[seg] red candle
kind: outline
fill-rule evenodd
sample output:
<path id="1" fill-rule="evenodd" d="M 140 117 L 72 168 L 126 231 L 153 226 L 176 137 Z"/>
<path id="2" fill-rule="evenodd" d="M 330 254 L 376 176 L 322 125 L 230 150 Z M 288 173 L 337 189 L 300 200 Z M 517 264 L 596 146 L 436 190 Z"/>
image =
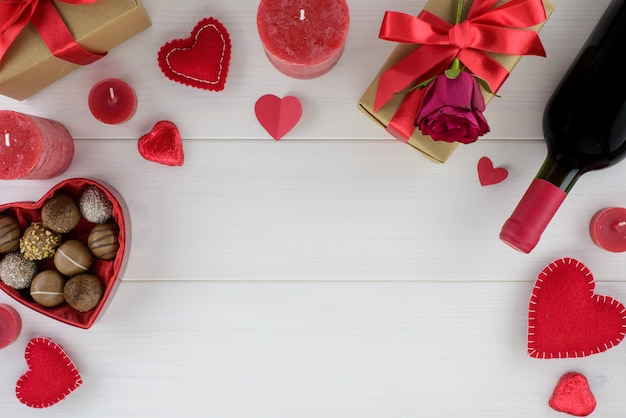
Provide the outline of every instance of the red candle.
<path id="1" fill-rule="evenodd" d="M 4 180 L 15 179 L 47 179 L 61 174 L 69 167 L 74 155 L 74 144 L 73 139 L 67 129 L 59 122 L 52 120 L 7 110 L 0 110 L 0 179 Z"/>
<path id="2" fill-rule="evenodd" d="M 0 304 L 0 349 L 5 348 L 17 339 L 21 331 L 21 319 L 17 311 L 9 305 L 4 304 Z"/>
<path id="3" fill-rule="evenodd" d="M 88 101 L 91 112 L 95 118 L 104 123 L 111 124 L 118 124 L 126 122 L 134 115 L 137 105 L 137 99 L 134 91 L 128 84 L 121 80 L 114 78 L 110 78 L 99 81 L 90 91 Z"/>
<path id="4" fill-rule="evenodd" d="M 612 252 L 622 252 L 626 251 L 626 208 L 616 207 L 611 208 L 606 208 L 597 212 L 590 221 L 589 230 L 592 241 L 599 247 Z"/>
<path id="5" fill-rule="evenodd" d="M 279 71 L 294 78 L 305 79 L 315 78 L 324 74 L 334 67 L 342 54 L 348 31 L 350 18 L 347 4 L 345 0 L 261 0 L 257 14 L 257 28 L 266 54 L 270 61 Z"/>

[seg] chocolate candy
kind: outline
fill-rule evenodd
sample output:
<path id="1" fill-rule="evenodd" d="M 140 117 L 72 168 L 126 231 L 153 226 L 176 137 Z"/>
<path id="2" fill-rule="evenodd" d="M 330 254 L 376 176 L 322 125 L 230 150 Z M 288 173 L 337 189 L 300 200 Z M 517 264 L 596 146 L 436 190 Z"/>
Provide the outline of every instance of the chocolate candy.
<path id="1" fill-rule="evenodd" d="M 92 262 L 92 254 L 84 243 L 76 239 L 72 239 L 64 242 L 59 246 L 54 255 L 54 265 L 59 272 L 67 276 L 72 276 L 80 273 L 84 273 L 88 271 Z"/>
<path id="2" fill-rule="evenodd" d="M 93 185 L 87 188 L 82 194 L 79 199 L 79 206 L 83 217 L 90 222 L 100 224 L 104 223 L 112 217 L 113 205 L 103 190 Z"/>
<path id="3" fill-rule="evenodd" d="M 25 230 L 20 242 L 20 250 L 26 260 L 41 260 L 52 257 L 61 242 L 61 236 L 58 232 L 53 231 L 46 227 L 40 222 L 34 222 Z"/>
<path id="4" fill-rule="evenodd" d="M 8 215 L 0 215 L 0 254 L 11 252 L 19 248 L 19 243 L 22 233 L 18 220 L 12 216 Z"/>
<path id="5" fill-rule="evenodd" d="M 72 230 L 77 225 L 81 218 L 81 213 L 78 204 L 70 197 L 64 194 L 56 194 L 44 203 L 41 210 L 41 217 L 43 225 L 54 231 L 60 233 L 66 233 Z"/>
<path id="6" fill-rule="evenodd" d="M 46 270 L 37 274 L 33 279 L 30 286 L 30 294 L 34 301 L 43 306 L 51 308 L 59 305 L 65 301 L 63 290 L 65 285 L 65 278 L 60 273 L 55 270 Z"/>
<path id="7" fill-rule="evenodd" d="M 118 238 L 119 238 L 119 227 L 113 223 L 108 223 L 106 224 L 96 225 L 91 231 L 88 236 L 88 247 L 95 257 L 106 260 L 114 259 L 120 246 Z"/>
<path id="8" fill-rule="evenodd" d="M 90 274 L 79 274 L 69 279 L 66 283 L 63 290 L 65 301 L 73 308 L 80 312 L 86 312 L 95 308 L 103 297 L 104 291 L 104 285 L 98 277 Z"/>
<path id="9" fill-rule="evenodd" d="M 28 288 L 37 271 L 37 266 L 34 261 L 25 259 L 21 253 L 13 252 L 5 255 L 0 262 L 0 280 L 8 286 L 18 290 Z"/>

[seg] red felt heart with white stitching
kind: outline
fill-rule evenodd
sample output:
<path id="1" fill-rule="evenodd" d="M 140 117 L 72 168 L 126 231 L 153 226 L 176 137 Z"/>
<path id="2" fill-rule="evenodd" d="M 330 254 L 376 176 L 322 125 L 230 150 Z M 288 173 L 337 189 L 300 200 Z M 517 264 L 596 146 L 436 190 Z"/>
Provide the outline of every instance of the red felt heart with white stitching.
<path id="1" fill-rule="evenodd" d="M 182 84 L 206 90 L 219 91 L 224 89 L 229 67 L 231 52 L 231 43 L 229 35 L 225 27 L 216 19 L 209 17 L 200 21 L 192 31 L 189 38 L 172 40 L 161 47 L 158 54 L 158 63 L 165 76 L 172 80 Z"/>
<path id="2" fill-rule="evenodd" d="M 63 348 L 48 338 L 41 337 L 30 340 L 25 351 L 25 358 L 29 369 L 20 377 L 16 385 L 16 395 L 21 403 L 34 408 L 42 408 L 52 406 L 66 397 L 83 383 L 80 374 L 72 361 L 66 353 Z"/>
<path id="3" fill-rule="evenodd" d="M 617 345 L 622 341 L 626 327 L 626 309 L 623 304 L 612 297 L 594 294 L 595 283 L 592 273 L 583 263 L 571 258 L 564 258 L 555 261 L 544 268 L 536 280 L 530 300 L 528 318 L 528 354 L 536 358 L 574 358 L 587 356 L 605 351 Z"/>
<path id="4" fill-rule="evenodd" d="M 102 280 L 105 290 L 102 298 L 95 308 L 86 312 L 80 312 L 65 303 L 52 308 L 43 307 L 33 300 L 28 289 L 17 290 L 0 281 L 0 289 L 20 303 L 36 311 L 56 320 L 81 328 L 87 329 L 92 326 L 109 301 L 118 284 L 126 264 L 126 258 L 129 246 L 129 219 L 126 207 L 118 192 L 108 185 L 94 180 L 83 178 L 72 178 L 57 184 L 36 202 L 24 202 L 8 203 L 0 205 L 0 215 L 11 215 L 17 219 L 23 232 L 33 222 L 41 222 L 41 209 L 46 200 L 58 193 L 66 194 L 78 202 L 83 192 L 90 186 L 99 187 L 111 202 L 113 207 L 111 219 L 119 226 L 119 248 L 114 258 L 110 260 L 105 260 L 94 257 L 88 272 L 96 276 Z M 87 243 L 87 238 L 95 224 L 82 217 L 77 226 L 67 233 L 62 234 L 63 241 L 73 239 Z M 37 270 L 54 269 L 54 263 L 52 257 L 37 262 Z M 6 255 L 0 253 L 0 260 Z"/>

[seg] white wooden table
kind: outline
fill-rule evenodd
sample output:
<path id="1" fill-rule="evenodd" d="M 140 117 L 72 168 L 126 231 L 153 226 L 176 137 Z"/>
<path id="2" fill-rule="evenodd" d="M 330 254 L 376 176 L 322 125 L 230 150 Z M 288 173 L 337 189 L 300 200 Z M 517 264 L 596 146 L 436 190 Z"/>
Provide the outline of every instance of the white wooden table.
<path id="1" fill-rule="evenodd" d="M 537 360 L 526 355 L 527 307 L 533 282 L 545 265 L 563 256 L 584 262 L 596 276 L 597 292 L 626 302 L 626 255 L 605 252 L 593 245 L 586 230 L 591 216 L 602 207 L 626 205 L 623 181 L 626 164 L 583 176 L 531 254 L 517 253 L 498 240 L 499 230 L 532 179 L 546 154 L 540 131 L 544 104 L 610 0 L 556 2 L 556 10 L 540 34 L 549 58 L 524 57 L 485 113 L 493 131 L 474 145 L 460 146 L 448 162 L 438 166 L 385 133 L 358 110 L 356 102 L 395 45 L 376 39 L 384 10 L 418 12 L 425 1 L 349 0 L 352 22 L 344 56 L 329 74 L 314 80 L 293 80 L 277 72 L 264 56 L 255 26 L 256 1 L 211 2 L 144 0 L 154 26 L 110 52 L 105 59 L 77 71 L 24 102 L 0 97 L 0 106 L 62 121 L 76 138 L 76 156 L 69 170 L 51 180 L 1 182 L 1 203 L 37 199 L 60 180 L 85 176 L 110 183 L 123 195 L 130 211 L 132 241 L 127 270 L 108 310 L 90 330 L 77 329 L 36 314 L 1 293 L 0 302 L 13 305 L 23 317 L 23 332 L 17 341 L 0 352 L 0 415 L 10 417 L 334 417 L 561 417 L 547 403 L 559 376 L 574 369 L 586 375 L 598 402 L 594 417 L 619 417 L 626 408 L 626 346 L 581 359 Z M 230 30 L 234 55 L 225 91 L 218 93 L 188 88 L 167 80 L 157 67 L 156 52 L 165 41 L 186 37 L 201 17 L 215 16 Z M 13 386 L 26 367 L 23 357 L 28 340 L 46 335 L 64 347 L 80 370 L 85 383 L 61 403 L 42 411 L 25 408 L 15 397 Z M 136 89 L 140 104 L 136 116 L 125 125 L 107 126 L 93 119 L 86 104 L 88 90 L 104 77 L 122 77 Z M 137 151 L 137 139 L 161 118 L 176 122 L 184 138 L 185 166 L 167 167 L 144 160 Z M 254 118 L 255 99 L 267 94 L 299 96 L 305 110 L 301 121 L 282 141 L 273 141 Z M 476 161 L 485 155 L 509 170 L 509 178 L 499 185 L 480 187 L 476 171 Z"/>

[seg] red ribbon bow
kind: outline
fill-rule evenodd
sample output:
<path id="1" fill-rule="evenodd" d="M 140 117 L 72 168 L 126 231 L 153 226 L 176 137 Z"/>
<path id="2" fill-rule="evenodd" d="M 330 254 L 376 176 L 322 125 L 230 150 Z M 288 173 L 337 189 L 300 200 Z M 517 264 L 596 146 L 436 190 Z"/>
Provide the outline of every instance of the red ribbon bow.
<path id="1" fill-rule="evenodd" d="M 418 48 L 380 76 L 373 110 L 377 111 L 397 93 L 409 87 L 417 80 L 425 80 L 439 74 L 448 69 L 455 56 L 475 75 L 487 81 L 495 93 L 509 75 L 507 70 L 487 52 L 511 55 L 532 55 L 545 56 L 545 51 L 537 33 L 529 28 L 545 21 L 546 15 L 542 0 L 512 0 L 494 8 L 498 0 L 474 0 L 466 19 L 454 25 L 424 10 L 418 17 L 402 13 L 389 11 L 385 13 L 379 36 L 382 39 L 398 42 L 420 44 Z M 414 130 L 413 121 L 424 91 L 419 89 L 409 93 L 394 116 L 388 127 L 389 132 L 408 140 Z"/>
<path id="2" fill-rule="evenodd" d="M 79 45 L 65 24 L 51 0 L 0 0 L 0 61 L 13 42 L 28 22 L 32 23 L 54 56 L 73 63 L 81 65 L 89 64 L 103 57 L 106 53 L 100 54 L 89 52 Z M 57 0 L 63 2 L 73 4 L 88 4 L 97 2 L 99 0 Z"/>

